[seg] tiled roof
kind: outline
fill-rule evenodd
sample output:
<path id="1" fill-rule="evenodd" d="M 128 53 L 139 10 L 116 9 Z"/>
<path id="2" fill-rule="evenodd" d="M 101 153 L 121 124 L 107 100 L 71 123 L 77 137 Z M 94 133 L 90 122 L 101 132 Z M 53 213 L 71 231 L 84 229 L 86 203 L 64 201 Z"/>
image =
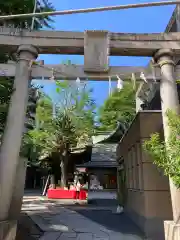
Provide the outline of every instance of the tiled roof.
<path id="1" fill-rule="evenodd" d="M 117 144 L 110 144 L 104 143 L 106 144 L 99 143 L 101 144 L 95 144 L 97 145 L 93 146 L 92 153 L 91 161 L 94 162 L 100 161 L 101 162 L 116 162 L 116 150 Z"/>
<path id="2" fill-rule="evenodd" d="M 103 143 L 105 144 L 100 143 L 102 144 L 97 144 L 94 146 L 93 147 L 92 152 L 91 161 L 90 161 L 86 163 L 81 165 L 77 165 L 77 167 L 84 167 L 88 168 L 98 167 L 102 168 L 113 167 L 117 167 L 116 156 L 116 148 L 117 144 L 111 144 Z"/>
<path id="3" fill-rule="evenodd" d="M 102 161 L 100 162 L 94 162 L 90 161 L 88 162 L 80 165 L 76 165 L 76 167 L 91 168 L 114 168 L 118 167 L 118 166 L 117 162 L 108 162 L 110 163 L 104 162 L 102 165 Z"/>

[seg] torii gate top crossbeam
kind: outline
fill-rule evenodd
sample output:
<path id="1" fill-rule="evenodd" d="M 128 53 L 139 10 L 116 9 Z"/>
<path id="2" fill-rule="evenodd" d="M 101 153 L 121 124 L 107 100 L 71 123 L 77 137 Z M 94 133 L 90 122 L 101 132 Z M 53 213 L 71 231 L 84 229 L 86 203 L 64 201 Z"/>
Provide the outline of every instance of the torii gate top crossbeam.
<path id="1" fill-rule="evenodd" d="M 25 44 L 26 45 L 32 45 L 36 46 L 39 50 L 39 54 L 63 54 L 84 55 L 84 32 L 73 32 L 51 31 L 35 31 L 31 32 L 26 30 L 1 28 L 0 31 L 0 48 L 2 45 L 3 50 L 12 51 L 16 51 L 19 45 Z M 109 33 L 110 42 L 109 43 L 109 54 L 113 56 L 152 56 L 159 49 L 164 48 L 168 48 L 174 50 L 175 55 L 180 55 L 180 33 L 171 33 L 149 34 L 141 34 Z"/>

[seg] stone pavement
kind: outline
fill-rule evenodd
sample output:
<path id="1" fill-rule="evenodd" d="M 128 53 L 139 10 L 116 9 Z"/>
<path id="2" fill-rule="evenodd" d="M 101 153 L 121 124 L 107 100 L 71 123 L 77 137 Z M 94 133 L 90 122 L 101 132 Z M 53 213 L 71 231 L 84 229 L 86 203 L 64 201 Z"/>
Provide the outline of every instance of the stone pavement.
<path id="1" fill-rule="evenodd" d="M 43 240 L 107 240 L 141 240 L 146 239 L 142 237 L 140 232 L 136 226 L 123 214 L 116 214 L 112 212 L 112 209 L 103 207 L 74 205 L 68 206 L 62 205 L 57 202 L 47 201 L 38 198 L 35 200 L 33 200 L 33 204 L 28 205 L 24 202 L 22 210 L 26 212 L 44 233 L 45 234 L 38 239 Z"/>

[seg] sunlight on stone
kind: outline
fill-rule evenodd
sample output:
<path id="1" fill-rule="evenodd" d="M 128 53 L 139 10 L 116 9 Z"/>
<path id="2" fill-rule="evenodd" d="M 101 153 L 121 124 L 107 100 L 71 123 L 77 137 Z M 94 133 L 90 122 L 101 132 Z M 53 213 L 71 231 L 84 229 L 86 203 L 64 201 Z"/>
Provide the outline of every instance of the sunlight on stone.
<path id="1" fill-rule="evenodd" d="M 70 229 L 66 226 L 62 225 L 58 224 L 60 225 L 54 225 L 54 223 L 51 227 L 51 229 L 60 231 L 64 232 L 68 232 L 69 230 Z"/>

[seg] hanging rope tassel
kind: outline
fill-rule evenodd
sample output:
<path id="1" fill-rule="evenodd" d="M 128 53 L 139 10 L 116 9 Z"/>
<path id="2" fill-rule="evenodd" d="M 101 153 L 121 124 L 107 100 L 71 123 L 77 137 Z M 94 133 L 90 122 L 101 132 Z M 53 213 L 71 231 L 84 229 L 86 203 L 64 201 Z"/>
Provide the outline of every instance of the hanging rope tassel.
<path id="1" fill-rule="evenodd" d="M 28 67 L 30 71 L 32 69 L 32 65 L 35 63 L 34 60 L 30 60 L 29 62 L 29 66 Z"/>
<path id="2" fill-rule="evenodd" d="M 111 82 L 111 77 L 109 75 L 109 97 L 111 94 L 111 87 L 112 89 Z"/>
<path id="3" fill-rule="evenodd" d="M 55 79 L 54 72 L 54 68 L 52 68 L 52 74 L 50 78 L 51 81 L 54 81 Z"/>
<path id="4" fill-rule="evenodd" d="M 31 30 L 34 30 L 34 26 L 36 17 L 33 17 L 32 20 L 31 26 Z M 34 3 L 33 15 L 35 12 L 36 14 L 37 6 L 37 0 L 35 0 Z"/>
<path id="5" fill-rule="evenodd" d="M 76 79 L 76 83 L 78 87 L 79 88 L 77 88 L 79 92 L 80 88 L 80 85 L 81 81 L 79 77 Z"/>
<path id="6" fill-rule="evenodd" d="M 151 65 L 150 63 L 152 71 L 152 75 L 154 82 L 158 82 L 156 81 L 156 77 L 154 65 L 153 61 L 151 59 Z"/>
<path id="7" fill-rule="evenodd" d="M 123 81 L 117 74 L 117 80 L 118 78 L 117 84 L 117 88 L 119 92 L 123 87 Z"/>
<path id="8" fill-rule="evenodd" d="M 136 90 L 136 77 L 134 73 L 132 73 L 131 82 L 132 80 L 133 86 L 133 90 Z"/>

